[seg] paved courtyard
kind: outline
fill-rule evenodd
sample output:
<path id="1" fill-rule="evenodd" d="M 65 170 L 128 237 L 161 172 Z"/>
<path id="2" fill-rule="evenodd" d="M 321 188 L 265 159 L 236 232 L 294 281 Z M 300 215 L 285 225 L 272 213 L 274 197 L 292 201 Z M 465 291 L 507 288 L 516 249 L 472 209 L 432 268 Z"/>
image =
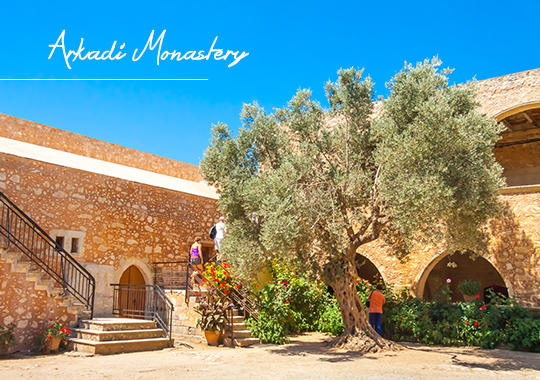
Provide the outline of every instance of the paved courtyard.
<path id="1" fill-rule="evenodd" d="M 329 338 L 321 334 L 313 333 L 292 338 L 290 344 L 282 346 L 262 345 L 243 349 L 239 348 L 209 347 L 198 342 L 176 342 L 175 347 L 161 351 L 90 357 L 73 352 L 50 356 L 32 356 L 16 355 L 9 359 L 0 361 L 0 380 L 35 379 L 128 380 L 137 379 L 233 379 L 237 380 L 252 379 L 290 380 L 309 379 L 434 379 L 438 380 L 453 379 L 540 379 L 540 354 L 471 348 L 428 347 L 409 343 L 403 351 L 361 356 L 354 353 L 329 350 L 327 346 Z"/>

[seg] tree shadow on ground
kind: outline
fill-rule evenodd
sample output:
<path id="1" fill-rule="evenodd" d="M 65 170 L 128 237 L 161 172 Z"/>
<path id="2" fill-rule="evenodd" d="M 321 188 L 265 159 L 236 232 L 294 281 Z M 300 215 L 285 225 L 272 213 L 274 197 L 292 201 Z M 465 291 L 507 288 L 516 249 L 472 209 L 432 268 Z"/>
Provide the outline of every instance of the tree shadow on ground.
<path id="1" fill-rule="evenodd" d="M 330 346 L 335 337 L 316 337 L 309 334 L 296 336 L 290 337 L 290 341 L 287 345 L 277 346 L 269 350 L 270 353 L 285 356 L 302 356 L 315 355 L 320 356 L 320 361 L 331 362 L 343 362 L 356 360 L 361 357 L 367 359 L 377 359 L 377 355 L 395 356 L 396 352 L 390 351 L 373 355 L 363 355 L 355 351 L 349 351 L 334 349 Z"/>
<path id="2" fill-rule="evenodd" d="M 403 345 L 409 349 L 412 350 L 449 355 L 451 360 L 452 365 L 467 368 L 479 368 L 492 371 L 512 371 L 528 369 L 535 370 L 540 370 L 540 355 L 536 353 L 515 351 L 511 351 L 504 349 L 483 349 L 476 347 L 454 347 L 426 346 L 415 343 L 404 343 Z"/>

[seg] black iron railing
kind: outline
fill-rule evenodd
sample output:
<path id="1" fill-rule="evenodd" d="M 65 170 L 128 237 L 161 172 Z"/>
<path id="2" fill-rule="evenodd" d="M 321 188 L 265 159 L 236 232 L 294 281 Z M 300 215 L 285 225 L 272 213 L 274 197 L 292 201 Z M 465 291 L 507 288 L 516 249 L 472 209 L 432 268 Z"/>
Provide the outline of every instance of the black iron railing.
<path id="1" fill-rule="evenodd" d="M 154 320 L 159 328 L 161 328 L 169 339 L 169 345 L 172 341 L 172 318 L 174 307 L 172 303 L 168 298 L 160 287 L 156 285 L 111 284 L 114 290 L 113 297 L 113 314 L 122 317 L 150 320 Z"/>
<path id="2" fill-rule="evenodd" d="M 258 320 L 258 313 L 259 307 L 256 301 L 257 297 L 251 292 L 246 284 L 239 280 L 231 276 L 232 287 L 228 293 L 228 298 L 244 312 L 244 316 L 247 317 L 248 315 Z M 224 272 L 232 274 L 231 268 L 224 268 L 224 263 L 220 261 L 217 257 L 211 259 L 215 266 L 220 269 Z"/>
<path id="3" fill-rule="evenodd" d="M 90 313 L 90 318 L 94 317 L 93 312 L 95 288 L 95 280 L 91 274 L 68 253 L 61 247 L 40 227 L 0 191 L 0 233 L 8 239 L 8 244 L 13 244 L 34 263 L 38 266 L 54 280 L 61 285 L 64 291 L 72 295 L 84 305 Z"/>

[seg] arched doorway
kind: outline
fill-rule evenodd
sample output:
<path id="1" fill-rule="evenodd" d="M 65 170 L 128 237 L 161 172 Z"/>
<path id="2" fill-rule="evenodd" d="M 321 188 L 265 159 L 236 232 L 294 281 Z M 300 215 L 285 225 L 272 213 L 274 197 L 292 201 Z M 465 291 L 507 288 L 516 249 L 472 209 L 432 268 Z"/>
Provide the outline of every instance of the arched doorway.
<path id="1" fill-rule="evenodd" d="M 137 318 L 143 318 L 146 308 L 146 288 L 143 286 L 146 285 L 142 272 L 134 265 L 130 265 L 122 274 L 119 282 L 121 286 L 118 293 L 118 304 L 121 310 L 119 315 L 122 317 Z"/>
<path id="2" fill-rule="evenodd" d="M 426 300 L 442 300 L 446 298 L 445 289 L 449 288 L 450 292 L 449 296 L 452 302 L 464 301 L 462 294 L 458 290 L 459 283 L 466 280 L 474 280 L 480 282 L 481 286 L 480 296 L 483 301 L 489 301 L 489 288 L 503 295 L 508 296 L 508 290 L 505 285 L 505 281 L 494 266 L 488 261 L 481 257 L 472 258 L 466 254 L 456 253 L 452 255 L 445 255 L 440 259 L 433 262 L 426 270 L 419 285 L 419 289 L 418 296 Z"/>
<path id="3" fill-rule="evenodd" d="M 501 138 L 495 146 L 494 153 L 497 161 L 503 168 L 503 174 L 509 187 L 535 185 L 540 184 L 540 160 L 539 156 L 540 148 L 540 103 L 536 102 L 530 102 L 505 111 L 495 117 L 507 128 L 501 134 Z"/>
<path id="4" fill-rule="evenodd" d="M 359 277 L 368 280 L 372 284 L 384 284 L 384 281 L 379 271 L 372 261 L 371 261 L 363 255 L 357 254 L 355 261 L 357 272 Z"/>

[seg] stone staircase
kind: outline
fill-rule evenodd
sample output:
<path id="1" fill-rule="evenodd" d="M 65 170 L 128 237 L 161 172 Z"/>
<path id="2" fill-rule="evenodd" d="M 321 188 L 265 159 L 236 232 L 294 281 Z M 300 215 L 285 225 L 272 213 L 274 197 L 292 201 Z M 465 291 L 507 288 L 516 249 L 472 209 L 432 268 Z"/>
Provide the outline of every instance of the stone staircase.
<path id="1" fill-rule="evenodd" d="M 152 321 L 123 318 L 95 318 L 91 320 L 83 320 L 79 322 L 79 328 L 71 328 L 72 334 L 76 336 L 69 339 L 69 347 L 76 351 L 94 354 L 115 354 L 120 353 L 159 350 L 166 348 L 174 344 L 174 340 L 170 342 L 163 330 L 156 327 L 156 323 Z"/>
<path id="2" fill-rule="evenodd" d="M 173 336 L 179 339 L 184 339 L 201 341 L 205 341 L 204 334 L 196 326 L 196 321 L 199 316 L 193 309 L 196 303 L 196 293 L 200 292 L 204 293 L 206 290 L 202 289 L 197 291 L 189 290 L 189 304 L 184 303 L 185 295 L 184 290 L 170 291 L 165 292 L 174 305 L 173 320 L 173 327 L 172 325 Z M 230 340 L 224 341 L 225 345 L 230 346 L 236 346 L 245 347 L 259 343 L 258 339 L 252 337 L 251 332 L 247 327 L 244 321 L 244 317 L 235 309 L 233 318 L 234 338 L 234 342 Z M 230 334 L 225 336 L 225 339 L 230 339 Z"/>
<path id="3" fill-rule="evenodd" d="M 243 315 L 241 315 L 239 311 L 235 309 L 233 317 L 233 335 L 232 333 L 233 342 L 232 342 L 234 346 L 245 347 L 261 343 L 260 342 L 259 338 L 254 338 L 251 333 L 251 332 L 247 327 L 245 323 L 245 319 Z"/>
<path id="4" fill-rule="evenodd" d="M 65 307 L 68 313 L 75 315 L 76 319 L 89 315 L 89 311 L 85 310 L 85 305 L 79 302 L 75 297 L 68 294 L 64 294 L 64 291 L 58 282 L 52 279 L 36 264 L 30 261 L 28 257 L 12 245 L 8 245 L 7 239 L 0 235 L 0 259 L 7 263 L 11 264 L 11 273 L 26 273 L 26 281 L 33 282 L 35 290 L 47 291 L 47 296 L 56 298 L 60 301 L 59 305 Z"/>
<path id="5" fill-rule="evenodd" d="M 233 341 L 225 341 L 225 345 L 233 346 L 246 347 L 260 343 L 259 339 L 253 337 L 251 332 L 245 323 L 245 318 L 243 314 L 241 314 L 239 310 L 235 309 L 233 311 Z M 195 294 L 199 292 L 207 292 L 203 289 L 201 290 L 190 290 L 189 296 L 190 304 L 194 306 L 196 303 L 197 298 L 196 298 Z M 230 338 L 230 333 L 225 334 L 225 339 Z"/>

